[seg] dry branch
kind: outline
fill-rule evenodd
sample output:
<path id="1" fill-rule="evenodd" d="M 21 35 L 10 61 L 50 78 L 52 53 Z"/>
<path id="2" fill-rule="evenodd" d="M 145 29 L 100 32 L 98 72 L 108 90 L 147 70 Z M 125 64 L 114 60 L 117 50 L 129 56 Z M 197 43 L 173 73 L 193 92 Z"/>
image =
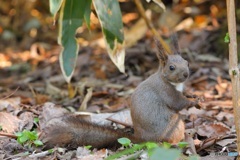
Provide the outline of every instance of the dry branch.
<path id="1" fill-rule="evenodd" d="M 232 86 L 232 98 L 234 111 L 235 123 L 237 138 L 237 150 L 238 154 L 240 154 L 240 106 L 238 106 L 239 90 L 239 72 L 238 65 L 237 48 L 236 31 L 236 27 L 235 8 L 235 1 L 233 0 L 226 0 L 227 6 L 227 12 L 228 26 L 228 30 L 230 39 L 229 48 L 229 73 L 231 78 Z M 238 159 L 240 159 L 240 158 L 238 155 Z"/>

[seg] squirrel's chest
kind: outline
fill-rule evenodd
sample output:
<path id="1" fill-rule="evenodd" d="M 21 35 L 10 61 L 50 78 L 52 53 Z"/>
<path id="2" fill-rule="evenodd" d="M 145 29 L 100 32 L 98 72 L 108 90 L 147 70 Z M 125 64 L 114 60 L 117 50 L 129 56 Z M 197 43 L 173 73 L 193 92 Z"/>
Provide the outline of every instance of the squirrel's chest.
<path id="1" fill-rule="evenodd" d="M 184 83 L 171 83 L 175 88 L 177 90 L 180 92 L 183 92 L 184 88 Z"/>

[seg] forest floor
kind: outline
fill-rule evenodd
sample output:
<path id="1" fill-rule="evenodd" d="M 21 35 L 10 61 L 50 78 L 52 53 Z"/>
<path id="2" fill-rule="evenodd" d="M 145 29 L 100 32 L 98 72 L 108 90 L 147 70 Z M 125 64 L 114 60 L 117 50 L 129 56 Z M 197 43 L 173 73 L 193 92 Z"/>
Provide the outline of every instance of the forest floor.
<path id="1" fill-rule="evenodd" d="M 93 121 L 94 123 L 119 126 L 123 128 L 125 123 L 131 125 L 131 117 L 128 111 L 129 106 L 128 101 L 136 86 L 157 70 L 159 63 L 155 54 L 156 50 L 151 33 L 144 28 L 137 26 L 140 31 L 144 30 L 144 35 L 134 42 L 134 44 L 127 48 L 125 62 L 126 74 L 120 73 L 111 61 L 102 45 L 102 38 L 96 38 L 90 41 L 85 39 L 80 42 L 80 49 L 78 57 L 76 69 L 73 77 L 71 86 L 68 86 L 63 77 L 59 66 L 58 57 L 61 49 L 51 37 L 50 43 L 44 41 L 31 43 L 33 41 L 27 41 L 21 44 L 28 43 L 28 49 L 16 49 L 16 43 L 6 49 L 0 51 L 0 136 L 0 159 L 34 159 L 38 158 L 47 159 L 88 159 L 101 159 L 108 153 L 112 153 L 112 151 L 105 149 L 90 151 L 81 147 L 75 150 L 69 150 L 65 148 L 54 148 L 52 152 L 46 152 L 42 146 L 36 147 L 32 144 L 28 144 L 22 145 L 17 142 L 15 133 L 25 130 L 36 130 L 38 134 L 41 133 L 41 127 L 45 125 L 44 117 L 46 119 L 53 114 L 61 114 L 65 112 L 73 112 Z M 182 30 L 178 32 L 179 43 L 182 49 L 182 56 L 189 61 L 191 74 L 185 85 L 185 92 L 190 95 L 194 95 L 200 98 L 202 102 L 202 107 L 198 109 L 194 107 L 180 111 L 185 123 L 186 131 L 189 135 L 187 141 L 190 147 L 185 150 L 185 154 L 192 154 L 191 148 L 195 148 L 198 155 L 203 159 L 234 159 L 230 154 L 236 153 L 236 135 L 231 97 L 232 86 L 228 72 L 229 65 L 226 54 L 219 55 L 219 50 L 225 53 L 227 49 L 222 49 L 222 44 L 225 48 L 229 45 L 223 43 L 224 33 L 217 23 L 215 25 L 213 20 L 210 27 L 206 24 L 204 29 L 197 27 L 186 30 Z M 194 23 L 201 25 L 206 20 L 200 15 Z M 135 13 L 130 15 L 125 16 L 125 20 L 138 19 Z M 164 28 L 158 29 L 167 41 L 167 32 L 162 32 Z M 129 35 L 133 37 L 137 34 L 133 31 L 129 31 Z M 222 42 L 217 43 L 221 34 L 220 38 Z M 94 36 L 99 37 L 100 32 Z M 203 21 L 198 22 L 199 18 Z M 64 108 L 64 111 L 58 108 Z M 122 125 L 118 123 L 120 121 Z"/>

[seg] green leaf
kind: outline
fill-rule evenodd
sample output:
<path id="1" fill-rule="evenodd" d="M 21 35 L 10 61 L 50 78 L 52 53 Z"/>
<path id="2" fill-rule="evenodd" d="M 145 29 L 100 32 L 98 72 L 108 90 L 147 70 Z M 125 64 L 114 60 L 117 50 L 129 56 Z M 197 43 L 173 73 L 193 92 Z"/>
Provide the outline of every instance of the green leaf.
<path id="1" fill-rule="evenodd" d="M 14 134 L 17 136 L 18 137 L 22 136 L 22 132 L 18 132 Z"/>
<path id="2" fill-rule="evenodd" d="M 229 43 L 230 42 L 230 38 L 229 33 L 226 33 L 225 38 L 224 36 L 224 41 L 225 43 Z"/>
<path id="3" fill-rule="evenodd" d="M 17 141 L 21 144 L 22 144 L 29 140 L 28 136 L 27 136 L 23 134 L 22 136 L 17 139 Z"/>
<path id="4" fill-rule="evenodd" d="M 130 145 L 131 141 L 130 139 L 126 138 L 119 138 L 118 141 L 119 143 L 126 147 Z"/>
<path id="5" fill-rule="evenodd" d="M 167 142 L 163 142 L 161 146 L 164 148 L 169 149 L 171 146 L 171 144 Z"/>
<path id="6" fill-rule="evenodd" d="M 43 145 L 42 141 L 38 140 L 35 140 L 33 143 L 37 146 L 42 146 Z"/>
<path id="7" fill-rule="evenodd" d="M 186 147 L 187 145 L 188 147 L 188 143 L 186 142 L 180 142 L 177 144 L 180 149 L 182 149 Z"/>
<path id="8" fill-rule="evenodd" d="M 83 147 L 89 150 L 89 149 L 93 147 L 90 145 L 85 146 Z"/>
<path id="9" fill-rule="evenodd" d="M 123 28 L 122 17 L 120 8 L 119 3 L 117 0 L 93 0 L 93 3 L 97 13 L 102 29 L 104 35 L 104 39 L 106 44 L 108 53 L 111 59 L 121 72 L 125 73 L 124 62 L 125 57 L 124 42 L 124 37 Z"/>
<path id="10" fill-rule="evenodd" d="M 2 130 L 2 126 L 0 126 L 0 132 Z"/>
<path id="11" fill-rule="evenodd" d="M 158 144 L 154 142 L 148 142 L 147 141 L 146 146 L 148 150 L 151 149 L 158 147 Z"/>
<path id="12" fill-rule="evenodd" d="M 64 0 L 50 0 L 49 3 L 50 8 L 50 12 L 53 16 L 57 16 L 56 15 L 60 8 L 63 1 Z"/>
<path id="13" fill-rule="evenodd" d="M 109 156 L 110 157 L 108 157 L 104 160 L 113 160 L 117 159 L 122 156 L 124 155 L 133 154 L 133 153 L 142 149 L 145 148 L 145 144 L 138 144 L 140 145 L 135 145 L 131 148 L 128 148 L 124 150 Z"/>
<path id="14" fill-rule="evenodd" d="M 48 151 L 48 153 L 53 153 L 54 151 L 54 149 L 50 149 L 46 151 Z"/>
<path id="15" fill-rule="evenodd" d="M 163 148 L 157 147 L 159 148 L 154 149 L 151 156 L 150 155 L 150 160 L 177 160 L 181 155 L 181 151 L 176 149 L 169 149 Z"/>
<path id="16" fill-rule="evenodd" d="M 38 123 L 39 122 L 39 118 L 37 117 L 34 118 L 34 123 Z"/>
<path id="17" fill-rule="evenodd" d="M 69 83 L 73 74 L 73 73 L 75 66 L 79 48 L 75 36 L 76 29 L 81 26 L 83 21 L 85 9 L 87 5 L 88 0 L 64 0 L 63 4 L 61 8 L 59 20 L 59 34 L 58 41 L 63 47 L 63 48 L 60 54 L 60 59 L 59 57 L 61 69 L 66 80 Z"/>
<path id="18" fill-rule="evenodd" d="M 157 143 L 151 142 L 146 142 L 146 146 L 148 150 L 147 151 L 149 156 L 151 156 L 152 155 L 155 148 L 159 147 Z"/>
<path id="19" fill-rule="evenodd" d="M 91 7 L 92 0 L 87 0 L 87 1 L 84 14 L 84 19 L 86 23 L 89 30 L 90 30 L 90 21 Z"/>
<path id="20" fill-rule="evenodd" d="M 28 137 L 28 139 L 32 141 L 37 139 L 38 137 L 36 131 L 31 131 L 33 132 L 26 130 L 24 130 L 23 133 L 23 135 Z"/>

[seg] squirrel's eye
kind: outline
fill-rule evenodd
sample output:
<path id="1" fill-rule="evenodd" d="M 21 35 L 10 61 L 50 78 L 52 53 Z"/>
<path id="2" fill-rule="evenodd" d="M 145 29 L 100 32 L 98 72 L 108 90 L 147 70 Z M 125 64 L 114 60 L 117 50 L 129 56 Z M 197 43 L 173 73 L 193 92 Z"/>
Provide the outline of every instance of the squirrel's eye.
<path id="1" fill-rule="evenodd" d="M 175 67 L 171 65 L 170 67 L 169 65 L 169 68 L 171 71 L 175 70 Z"/>

